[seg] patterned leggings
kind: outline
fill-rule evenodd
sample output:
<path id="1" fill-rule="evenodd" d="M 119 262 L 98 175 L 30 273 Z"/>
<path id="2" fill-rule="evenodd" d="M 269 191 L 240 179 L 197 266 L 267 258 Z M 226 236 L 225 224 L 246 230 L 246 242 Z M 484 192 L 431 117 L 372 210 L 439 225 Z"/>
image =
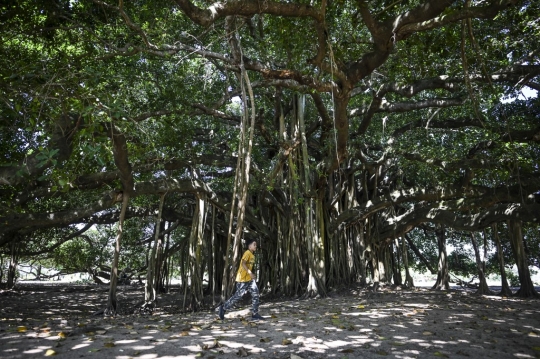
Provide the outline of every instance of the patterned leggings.
<path id="1" fill-rule="evenodd" d="M 228 310 L 249 291 L 252 297 L 252 314 L 257 314 L 259 305 L 259 291 L 255 280 L 248 282 L 236 282 L 236 290 L 232 297 L 224 303 L 223 308 L 226 310 Z"/>

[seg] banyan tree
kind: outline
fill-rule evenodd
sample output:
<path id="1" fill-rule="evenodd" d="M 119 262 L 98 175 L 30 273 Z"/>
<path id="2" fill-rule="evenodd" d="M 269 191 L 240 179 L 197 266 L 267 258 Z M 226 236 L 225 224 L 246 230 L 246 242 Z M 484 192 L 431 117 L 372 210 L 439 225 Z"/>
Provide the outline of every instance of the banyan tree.
<path id="1" fill-rule="evenodd" d="M 158 291 L 166 290 L 172 276 L 182 282 L 185 305 L 195 310 L 202 306 L 204 295 L 225 296 L 230 293 L 244 238 L 257 238 L 260 250 L 257 262 L 259 286 L 266 292 L 317 297 L 342 284 L 414 286 L 410 268 L 425 267 L 436 275 L 435 289 L 448 289 L 454 262 L 448 240 L 473 249 L 470 260 L 480 281 L 479 292 L 485 292 L 486 261 L 494 257 L 506 292 L 505 268 L 516 265 L 520 296 L 537 296 L 529 269 L 539 263 L 540 175 L 540 104 L 536 93 L 540 87 L 540 3 L 532 1 L 502 0 L 472 1 L 263 1 L 241 0 L 217 2 L 182 0 L 136 1 L 82 0 L 37 0 L 0 7 L 2 42 L 0 46 L 0 188 L 1 198 L 0 221 L 1 281 L 13 286 L 18 262 L 58 263 L 62 251 L 70 252 L 72 269 L 64 265 L 65 272 L 85 272 L 111 281 L 107 313 L 116 312 L 116 284 L 122 274 L 146 279 L 145 308 L 153 308 Z"/>

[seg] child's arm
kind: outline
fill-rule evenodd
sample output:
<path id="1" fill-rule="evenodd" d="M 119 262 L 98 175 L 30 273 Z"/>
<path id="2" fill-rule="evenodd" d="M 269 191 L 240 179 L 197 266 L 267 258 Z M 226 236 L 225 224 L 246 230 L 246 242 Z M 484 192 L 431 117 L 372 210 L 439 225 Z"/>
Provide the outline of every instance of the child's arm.
<path id="1" fill-rule="evenodd" d="M 252 280 L 254 280 L 256 279 L 256 275 L 247 267 L 247 263 L 246 261 L 242 259 L 241 261 L 241 265 L 244 269 L 250 276 Z"/>

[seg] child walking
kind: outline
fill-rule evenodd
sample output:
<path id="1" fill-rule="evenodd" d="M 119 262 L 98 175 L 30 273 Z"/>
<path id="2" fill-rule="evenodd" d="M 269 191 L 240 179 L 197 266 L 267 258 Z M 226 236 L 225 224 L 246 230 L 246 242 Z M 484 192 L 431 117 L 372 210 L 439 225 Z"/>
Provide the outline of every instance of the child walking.
<path id="1" fill-rule="evenodd" d="M 219 318 L 223 321 L 226 310 L 228 310 L 249 291 L 252 297 L 252 320 L 263 320 L 264 318 L 258 313 L 259 301 L 259 291 L 256 282 L 256 276 L 252 271 L 255 260 L 254 252 L 257 250 L 257 243 L 255 239 L 250 239 L 246 241 L 247 249 L 244 253 L 236 276 L 236 291 L 231 298 L 219 306 Z"/>

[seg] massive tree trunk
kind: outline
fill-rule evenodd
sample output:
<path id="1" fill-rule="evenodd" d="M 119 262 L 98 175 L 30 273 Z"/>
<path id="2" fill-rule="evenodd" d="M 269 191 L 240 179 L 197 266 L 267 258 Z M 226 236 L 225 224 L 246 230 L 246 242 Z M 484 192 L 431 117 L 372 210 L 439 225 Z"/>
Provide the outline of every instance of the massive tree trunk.
<path id="1" fill-rule="evenodd" d="M 189 243 L 189 255 L 188 259 L 190 264 L 190 270 L 191 275 L 190 282 L 191 311 L 197 311 L 202 306 L 204 297 L 203 290 L 203 245 L 203 241 L 206 218 L 206 202 L 204 194 L 198 195 L 196 197 L 196 203 Z"/>
<path id="2" fill-rule="evenodd" d="M 306 194 L 303 199 L 303 208 L 305 233 L 303 237 L 307 250 L 308 282 L 305 295 L 308 297 L 313 297 L 326 294 L 326 286 L 323 238 L 320 236 L 324 232 L 320 225 L 325 222 L 319 221 L 320 215 L 318 199 L 313 199 L 309 193 L 312 193 L 312 188 L 311 173 L 307 148 L 307 139 L 304 119 L 305 101 L 305 95 L 296 95 L 296 114 L 302 145 L 301 161 L 303 165 L 303 192 Z"/>
<path id="3" fill-rule="evenodd" d="M 499 270 L 501 277 L 501 291 L 498 295 L 505 296 L 512 296 L 512 292 L 508 283 L 507 278 L 504 261 L 504 255 L 499 236 L 497 223 L 492 224 L 492 231 L 494 240 L 496 244 L 498 258 L 499 266 Z"/>
<path id="4" fill-rule="evenodd" d="M 481 295 L 488 294 L 492 294 L 492 293 L 487 284 L 485 273 L 485 257 L 481 259 L 480 251 L 475 237 L 473 232 L 470 232 L 471 241 L 474 251 L 478 274 L 480 283 L 478 289 L 476 293 Z"/>
<path id="5" fill-rule="evenodd" d="M 520 287 L 515 295 L 524 298 L 536 296 L 539 296 L 532 282 L 529 269 L 527 256 L 524 247 L 522 231 L 522 222 L 518 220 L 509 220 L 509 229 L 511 242 L 520 282 Z"/>
<path id="6" fill-rule="evenodd" d="M 406 288 L 410 288 L 414 287 L 414 282 L 409 270 L 408 259 L 407 243 L 406 239 L 402 236 L 402 254 L 404 269 L 405 267 L 405 272 L 406 276 L 404 285 Z"/>
<path id="7" fill-rule="evenodd" d="M 159 225 L 160 235 L 158 238 L 156 250 L 156 255 L 154 275 L 154 289 L 156 293 L 156 301 L 157 299 L 157 293 L 165 293 L 164 278 L 166 271 L 166 260 L 164 250 L 164 242 L 165 236 L 163 233 L 165 229 L 166 222 L 161 219 Z"/>
<path id="8" fill-rule="evenodd" d="M 440 290 L 447 290 L 450 288 L 449 283 L 449 271 L 447 253 L 445 227 L 437 225 L 436 234 L 439 254 L 438 255 L 438 267 L 437 278 L 436 282 L 431 289 Z"/>
<path id="9" fill-rule="evenodd" d="M 217 268 L 216 263 L 214 258 L 217 253 L 217 247 L 215 246 L 216 240 L 215 226 L 216 212 L 215 206 L 212 205 L 211 208 L 212 208 L 211 215 L 212 222 L 210 227 L 211 229 L 210 235 L 205 237 L 206 238 L 207 256 L 208 254 L 207 262 L 208 282 L 208 286 L 205 293 L 212 296 L 212 303 L 215 304 L 215 290 L 217 286 L 215 273 L 218 273 L 214 270 Z"/>
<path id="10" fill-rule="evenodd" d="M 156 305 L 158 280 L 160 268 L 157 259 L 158 253 L 161 249 L 162 245 L 161 244 L 162 238 L 160 233 L 161 225 L 161 218 L 162 216 L 165 193 L 160 195 L 160 200 L 159 207 L 154 229 L 154 242 L 149 254 L 145 285 L 145 301 L 141 309 L 144 313 L 147 311 L 151 313 L 154 309 Z"/>
<path id="11" fill-rule="evenodd" d="M 117 300 L 116 295 L 118 276 L 118 266 L 120 250 L 120 246 L 123 233 L 123 227 L 130 198 L 134 188 L 134 182 L 131 165 L 128 160 L 127 142 L 125 137 L 113 123 L 109 124 L 104 124 L 111 139 L 113 152 L 114 161 L 121 174 L 120 177 L 122 184 L 122 204 L 115 243 L 113 261 L 111 269 L 111 273 L 109 293 L 107 306 L 104 313 L 105 315 L 114 316 L 117 312 Z"/>
<path id="12" fill-rule="evenodd" d="M 366 250 L 365 240 L 364 225 L 360 223 L 352 228 L 351 230 L 353 234 L 353 253 L 355 257 L 355 261 L 356 275 L 355 279 L 361 286 L 365 286 L 367 283 Z"/>
<path id="13" fill-rule="evenodd" d="M 301 209 L 299 203 L 298 174 L 297 170 L 298 166 L 297 157 L 289 156 L 289 168 L 287 182 L 291 184 L 288 189 L 288 194 L 290 202 L 290 215 L 284 218 L 285 226 L 287 230 L 285 238 L 284 255 L 290 257 L 287 262 L 287 266 L 285 270 L 287 274 L 286 287 L 286 292 L 290 295 L 297 295 L 302 291 L 301 274 L 301 253 L 300 249 L 303 242 L 301 228 L 299 221 L 301 217 Z"/>
<path id="14" fill-rule="evenodd" d="M 124 223 L 125 215 L 128 205 L 130 196 L 125 192 L 122 197 L 122 205 L 120 217 L 118 223 L 117 233 L 115 241 L 114 253 L 112 266 L 111 271 L 110 285 L 107 306 L 104 313 L 107 316 L 115 316 L 118 311 L 117 297 L 116 297 L 118 277 L 118 266 L 119 260 L 121 239 L 123 234 L 123 227 Z"/>
<path id="15" fill-rule="evenodd" d="M 364 238 L 364 226 L 362 221 L 349 227 L 346 231 L 346 237 L 349 239 L 348 248 L 347 248 L 350 252 L 352 262 L 350 270 L 352 282 L 356 282 L 363 286 L 367 284 L 366 275 L 365 241 Z M 357 207 L 359 204 L 357 198 L 357 184 L 355 180 L 355 172 L 349 174 L 346 183 L 347 187 L 346 202 L 346 209 Z"/>

